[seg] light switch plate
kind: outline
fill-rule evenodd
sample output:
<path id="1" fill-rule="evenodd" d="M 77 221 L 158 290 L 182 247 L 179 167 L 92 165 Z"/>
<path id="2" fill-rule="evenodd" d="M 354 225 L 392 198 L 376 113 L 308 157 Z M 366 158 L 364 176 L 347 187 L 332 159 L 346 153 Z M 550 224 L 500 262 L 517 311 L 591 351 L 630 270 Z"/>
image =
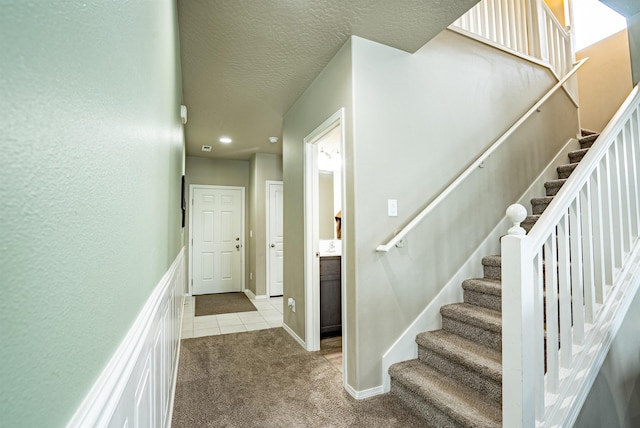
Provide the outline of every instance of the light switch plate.
<path id="1" fill-rule="evenodd" d="M 388 216 L 391 217 L 396 217 L 398 216 L 397 207 L 397 200 L 393 199 L 389 199 L 388 202 Z"/>

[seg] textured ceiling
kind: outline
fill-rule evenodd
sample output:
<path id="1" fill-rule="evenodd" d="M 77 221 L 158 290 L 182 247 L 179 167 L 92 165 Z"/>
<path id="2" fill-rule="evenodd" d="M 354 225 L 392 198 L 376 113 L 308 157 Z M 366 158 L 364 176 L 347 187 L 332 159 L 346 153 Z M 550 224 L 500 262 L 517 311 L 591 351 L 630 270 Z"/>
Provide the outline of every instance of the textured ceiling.
<path id="1" fill-rule="evenodd" d="M 281 153 L 281 142 L 270 144 L 267 137 L 276 136 L 281 139 L 282 117 L 352 34 L 413 53 L 477 2 L 477 0 L 350 0 L 178 0 L 184 104 L 188 106 L 188 122 L 186 126 L 187 155 L 234 159 L 247 159 L 255 152 Z M 234 143 L 225 146 L 217 140 L 224 135 L 233 138 Z M 201 145 L 211 145 L 214 149 L 209 153 L 201 152 Z"/>

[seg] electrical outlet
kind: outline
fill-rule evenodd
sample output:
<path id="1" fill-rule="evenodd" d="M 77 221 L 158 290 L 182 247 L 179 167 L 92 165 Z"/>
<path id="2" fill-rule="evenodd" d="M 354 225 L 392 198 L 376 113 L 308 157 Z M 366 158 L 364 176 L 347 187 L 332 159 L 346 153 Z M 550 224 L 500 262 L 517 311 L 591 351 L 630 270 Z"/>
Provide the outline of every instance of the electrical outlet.
<path id="1" fill-rule="evenodd" d="M 295 305 L 295 299 L 294 299 L 290 297 L 288 299 L 288 307 L 291 308 L 292 312 L 296 312 Z"/>
<path id="2" fill-rule="evenodd" d="M 253 280 L 253 274 L 254 273 L 250 272 L 250 280 Z"/>

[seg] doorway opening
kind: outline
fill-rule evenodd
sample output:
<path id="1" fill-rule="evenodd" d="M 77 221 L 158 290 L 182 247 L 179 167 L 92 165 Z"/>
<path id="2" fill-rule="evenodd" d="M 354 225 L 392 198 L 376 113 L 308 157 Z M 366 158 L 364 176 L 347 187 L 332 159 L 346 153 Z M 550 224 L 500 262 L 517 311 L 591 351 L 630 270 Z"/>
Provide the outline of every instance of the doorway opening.
<path id="1" fill-rule="evenodd" d="M 347 214 L 345 208 L 344 165 L 342 161 L 344 150 L 344 109 L 341 109 L 329 118 L 304 139 L 305 145 L 305 288 L 306 348 L 310 351 L 321 351 L 331 356 L 330 361 L 341 368 L 343 373 L 343 382 L 346 377 L 345 357 L 347 353 L 346 326 L 346 264 L 343 255 L 348 245 L 342 238 L 346 235 L 344 220 Z"/>

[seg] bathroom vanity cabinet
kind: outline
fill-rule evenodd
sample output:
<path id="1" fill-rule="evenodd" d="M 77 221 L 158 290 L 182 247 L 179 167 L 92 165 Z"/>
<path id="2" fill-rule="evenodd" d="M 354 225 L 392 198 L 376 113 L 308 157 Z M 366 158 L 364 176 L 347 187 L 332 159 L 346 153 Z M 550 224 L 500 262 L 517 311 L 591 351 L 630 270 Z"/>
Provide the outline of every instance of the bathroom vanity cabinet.
<path id="1" fill-rule="evenodd" d="M 320 258 L 320 333 L 322 337 L 341 335 L 342 331 L 341 320 L 341 256 L 326 256 Z"/>

